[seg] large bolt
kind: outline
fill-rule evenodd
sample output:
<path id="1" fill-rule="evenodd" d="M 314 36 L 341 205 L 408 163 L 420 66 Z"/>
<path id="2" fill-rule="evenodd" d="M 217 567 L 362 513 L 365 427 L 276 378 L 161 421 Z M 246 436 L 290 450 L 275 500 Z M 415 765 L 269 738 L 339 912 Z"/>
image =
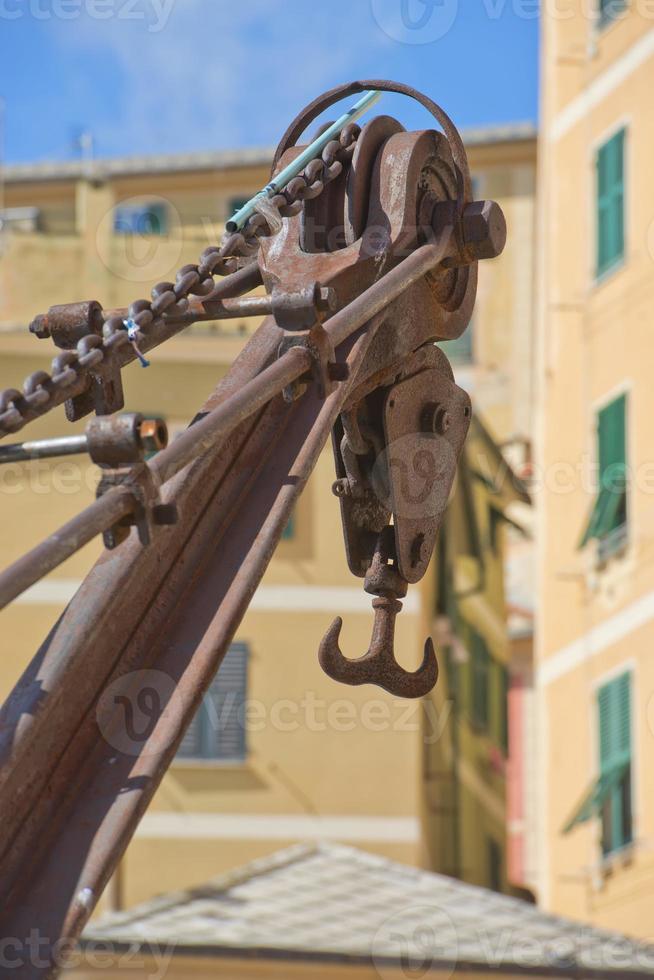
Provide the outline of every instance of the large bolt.
<path id="1" fill-rule="evenodd" d="M 491 200 L 473 201 L 467 205 L 462 216 L 462 229 L 464 244 L 467 252 L 475 259 L 482 259 L 493 258 L 501 254 L 505 246 L 507 233 L 506 222 L 502 209 L 497 203 Z"/>
<path id="2" fill-rule="evenodd" d="M 351 496 L 351 487 L 348 478 L 338 478 L 332 485 L 332 493 L 339 498 Z"/>
<path id="3" fill-rule="evenodd" d="M 444 406 L 433 402 L 431 402 L 426 405 L 421 414 L 421 423 L 422 431 L 430 435 L 435 434 L 444 435 L 450 427 L 452 422 L 452 418 L 450 413 Z"/>

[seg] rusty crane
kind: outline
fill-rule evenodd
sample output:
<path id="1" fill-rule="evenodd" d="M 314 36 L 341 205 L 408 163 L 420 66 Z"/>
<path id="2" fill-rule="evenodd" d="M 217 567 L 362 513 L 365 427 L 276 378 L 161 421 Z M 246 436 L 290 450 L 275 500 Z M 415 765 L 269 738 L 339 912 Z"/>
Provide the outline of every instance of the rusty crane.
<path id="1" fill-rule="evenodd" d="M 283 188 L 271 183 L 268 194 L 228 228 L 224 240 L 125 310 L 104 310 L 96 301 L 55 307 L 35 319 L 30 329 L 58 347 L 50 371 L 30 375 L 23 388 L 0 392 L 0 435 L 9 435 L 63 402 L 70 421 L 95 412 L 85 434 L 48 445 L 25 443 L 0 446 L 6 458 L 83 450 L 102 468 L 97 501 L 0 575 L 0 608 L 100 533 L 107 546 L 10 695 L 0 717 L 0 933 L 24 937 L 34 930 L 47 939 L 38 965 L 25 966 L 22 978 L 57 974 L 57 944 L 77 938 L 159 784 L 257 588 L 293 507 L 331 433 L 348 565 L 373 598 L 374 622 L 370 650 L 356 661 L 344 657 L 338 645 L 341 620 L 335 620 L 320 644 L 319 659 L 328 675 L 347 684 L 373 683 L 398 696 L 421 697 L 436 683 L 437 667 L 432 641 L 426 640 L 423 663 L 413 674 L 394 659 L 393 630 L 402 597 L 426 572 L 471 417 L 470 399 L 455 383 L 446 357 L 434 341 L 459 337 L 470 320 L 476 293 L 478 260 L 499 255 L 507 234 L 501 209 L 491 201 L 473 201 L 465 150 L 455 125 L 435 102 L 405 85 L 369 79 L 334 88 L 307 106 L 289 126 L 274 155 L 273 175 L 278 175 L 302 153 L 296 142 L 318 115 L 345 97 L 370 91 L 402 93 L 423 104 L 440 128 L 409 133 L 392 117 L 379 115 L 361 127 L 350 121 Z M 263 314 L 267 316 L 184 433 L 167 447 L 163 423 L 146 424 L 137 414 L 122 414 L 121 368 L 194 322 Z M 152 703 L 152 724 L 136 749 L 106 734 L 125 723 L 120 706 L 141 696 L 154 670 L 170 684 Z"/>

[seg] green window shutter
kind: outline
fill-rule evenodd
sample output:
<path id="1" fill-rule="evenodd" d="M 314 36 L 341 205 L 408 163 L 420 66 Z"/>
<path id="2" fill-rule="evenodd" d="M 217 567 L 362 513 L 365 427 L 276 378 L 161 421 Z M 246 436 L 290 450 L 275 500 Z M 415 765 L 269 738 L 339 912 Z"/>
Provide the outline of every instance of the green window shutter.
<path id="1" fill-rule="evenodd" d="M 251 198 L 252 194 L 250 197 L 240 196 L 232 197 L 228 202 L 226 220 L 230 219 L 233 215 L 243 207 Z"/>
<path id="2" fill-rule="evenodd" d="M 508 700 L 509 695 L 510 681 L 509 670 L 502 664 L 498 665 L 499 685 L 499 693 L 497 719 L 498 717 L 497 738 L 498 744 L 502 749 L 505 756 L 508 756 L 509 746 Z"/>
<path id="3" fill-rule="evenodd" d="M 627 522 L 627 470 L 626 447 L 626 396 L 622 395 L 601 410 L 598 416 L 597 430 L 598 448 L 598 494 L 579 546 L 583 548 L 593 537 L 601 541 L 620 528 L 624 528 Z"/>
<path id="4" fill-rule="evenodd" d="M 624 254 L 624 143 L 625 131 L 621 130 L 599 149 L 596 160 L 597 216 L 597 255 L 596 270 L 598 277 L 623 258 Z"/>
<path id="5" fill-rule="evenodd" d="M 442 341 L 437 344 L 443 351 L 451 362 L 455 365 L 463 365 L 473 363 L 473 322 L 471 321 L 465 330 L 458 338 L 447 341 Z"/>
<path id="6" fill-rule="evenodd" d="M 624 673 L 615 680 L 603 686 L 598 693 L 600 764 L 600 772 L 604 773 L 629 761 L 631 757 L 631 710 L 630 673 Z"/>
<path id="7" fill-rule="evenodd" d="M 606 26 L 618 17 L 621 12 L 626 8 L 627 4 L 626 0 L 599 0 L 598 7 L 598 22 L 600 27 Z"/>
<path id="8" fill-rule="evenodd" d="M 247 693 L 247 671 L 248 649 L 247 644 L 235 642 L 230 647 L 196 714 L 188 727 L 177 753 L 177 758 L 236 762 L 245 761 L 247 750 L 244 711 Z"/>
<path id="9" fill-rule="evenodd" d="M 489 724 L 489 679 L 491 659 L 484 638 L 474 630 L 471 630 L 471 648 L 470 652 L 471 680 L 471 715 L 473 723 L 482 729 L 487 729 Z"/>
<path id="10" fill-rule="evenodd" d="M 602 843 L 604 854 L 622 847 L 631 841 L 632 834 L 631 793 L 631 675 L 628 671 L 599 689 L 598 696 L 599 743 L 600 757 L 600 779 L 609 787 L 602 801 L 602 822 L 603 828 Z"/>
<path id="11" fill-rule="evenodd" d="M 295 514 L 296 513 L 292 512 L 287 523 L 284 528 L 281 535 L 281 540 L 291 540 L 295 538 L 296 528 Z"/>
<path id="12" fill-rule="evenodd" d="M 163 235 L 167 233 L 168 229 L 168 211 L 164 202 L 151 202 L 144 210 L 143 229 L 144 233 L 159 235 Z"/>
<path id="13" fill-rule="evenodd" d="M 563 833 L 567 834 L 575 827 L 597 816 L 601 816 L 608 800 L 615 789 L 619 788 L 624 782 L 629 773 L 630 763 L 613 769 L 593 780 L 590 787 L 586 792 L 563 828 Z"/>
<path id="14" fill-rule="evenodd" d="M 563 833 L 568 833 L 576 826 L 598 816 L 602 819 L 602 848 L 605 855 L 624 846 L 632 840 L 631 786 L 632 782 L 631 747 L 631 674 L 627 672 L 600 688 L 597 695 L 599 750 L 599 776 L 595 778 L 563 829 Z"/>
<path id="15" fill-rule="evenodd" d="M 599 470 L 600 482 L 602 486 L 609 485 L 613 476 L 626 465 L 626 437 L 625 432 L 626 396 L 622 395 L 600 411 L 598 418 L 598 428 Z"/>
<path id="16" fill-rule="evenodd" d="M 491 838 L 487 838 L 487 845 L 488 867 L 488 887 L 492 890 L 498 892 L 502 892 L 502 874 L 503 858 L 501 845 Z"/>

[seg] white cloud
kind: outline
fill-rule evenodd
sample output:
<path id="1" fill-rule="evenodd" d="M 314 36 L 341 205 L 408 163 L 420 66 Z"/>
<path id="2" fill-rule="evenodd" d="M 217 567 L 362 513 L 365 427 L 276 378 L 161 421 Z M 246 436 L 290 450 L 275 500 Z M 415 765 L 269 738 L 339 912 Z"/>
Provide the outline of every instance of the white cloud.
<path id="1" fill-rule="evenodd" d="M 385 37 L 376 29 L 367 3 L 353 4 L 340 0 L 313 8 L 299 0 L 289 0 L 277 8 L 266 0 L 175 0 L 162 30 L 150 29 L 162 21 L 168 0 L 141 0 L 140 19 L 120 18 L 120 2 L 115 3 L 118 15 L 102 21 L 86 16 L 74 22 L 55 24 L 55 38 L 79 59 L 81 49 L 95 64 L 93 76 L 102 90 L 114 84 L 121 93 L 120 106 L 114 125 L 95 132 L 101 148 L 113 153 L 148 152 L 172 152 L 191 148 L 265 145 L 276 141 L 294 114 L 321 91 L 362 74 L 357 68 L 358 52 L 363 41 L 368 55 L 376 48 L 383 51 Z"/>

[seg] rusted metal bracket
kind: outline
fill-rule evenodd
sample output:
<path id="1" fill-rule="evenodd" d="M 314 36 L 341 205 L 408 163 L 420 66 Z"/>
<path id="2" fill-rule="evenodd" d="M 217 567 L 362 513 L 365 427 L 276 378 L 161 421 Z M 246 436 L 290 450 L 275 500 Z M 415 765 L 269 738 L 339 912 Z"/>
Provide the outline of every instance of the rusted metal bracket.
<path id="1" fill-rule="evenodd" d="M 98 417 L 89 423 L 86 430 L 88 451 L 91 458 L 103 470 L 95 496 L 102 497 L 107 491 L 118 488 L 133 498 L 132 511 L 102 534 L 106 549 L 114 549 L 127 538 L 131 526 L 136 526 L 141 544 L 150 544 L 156 526 L 176 524 L 177 512 L 174 504 L 161 502 L 159 488 L 144 460 L 145 455 L 163 449 L 167 443 L 167 429 L 163 419 L 145 419 L 140 413 L 126 413 L 112 418 Z"/>
<path id="2" fill-rule="evenodd" d="M 41 339 L 50 337 L 59 349 L 71 352 L 71 362 L 78 359 L 72 352 L 79 352 L 79 360 L 83 367 L 89 368 L 85 390 L 64 402 L 68 421 L 77 421 L 93 411 L 98 415 L 109 415 L 124 408 L 124 396 L 120 369 L 114 361 L 105 362 L 101 352 L 104 322 L 102 307 L 96 300 L 51 306 L 47 314 L 38 315 L 30 325 L 30 331 Z"/>
<path id="3" fill-rule="evenodd" d="M 300 289 L 288 290 L 276 285 L 272 291 L 272 311 L 276 322 L 284 332 L 278 351 L 280 357 L 293 347 L 303 347 L 312 357 L 310 374 L 317 386 L 319 397 L 324 399 L 332 392 L 336 381 L 345 379 L 348 375 L 335 360 L 334 346 L 323 327 L 324 318 L 336 309 L 336 295 L 334 290 L 314 282 Z M 285 388 L 283 394 L 286 401 L 291 402 L 304 394 L 309 377 L 297 380 Z"/>

